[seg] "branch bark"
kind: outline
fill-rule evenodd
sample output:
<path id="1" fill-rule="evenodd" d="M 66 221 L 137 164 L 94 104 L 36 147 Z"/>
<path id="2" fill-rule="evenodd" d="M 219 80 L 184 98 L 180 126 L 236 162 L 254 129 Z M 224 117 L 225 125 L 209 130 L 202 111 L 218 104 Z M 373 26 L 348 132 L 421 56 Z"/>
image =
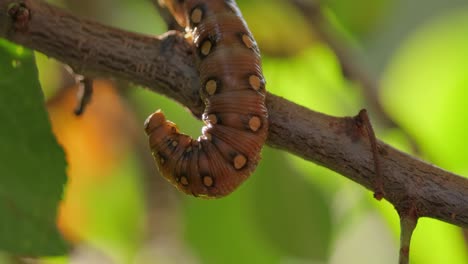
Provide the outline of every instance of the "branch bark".
<path id="1" fill-rule="evenodd" d="M 78 73 L 91 77 L 95 76 L 120 78 L 147 87 L 153 91 L 167 96 L 186 106 L 199 119 L 204 107 L 197 93 L 200 87 L 197 71 L 193 62 L 191 45 L 185 41 L 182 34 L 173 31 L 158 37 L 152 37 L 120 30 L 76 17 L 65 11 L 47 4 L 39 0 L 0 0 L 0 37 L 41 52 L 70 66 Z M 373 191 L 375 176 L 371 149 L 366 131 L 359 127 L 352 117 L 333 117 L 307 109 L 285 99 L 268 93 L 267 101 L 270 117 L 270 130 L 267 144 L 294 154 L 333 170 Z M 463 227 L 468 227 L 468 179 L 446 171 L 395 149 L 379 141 L 378 146 L 385 196 L 396 208 L 400 212 L 412 209 L 417 217 L 431 217 Z M 30 13 L 28 21 L 18 21 L 9 12 L 12 3 L 21 3 Z"/>

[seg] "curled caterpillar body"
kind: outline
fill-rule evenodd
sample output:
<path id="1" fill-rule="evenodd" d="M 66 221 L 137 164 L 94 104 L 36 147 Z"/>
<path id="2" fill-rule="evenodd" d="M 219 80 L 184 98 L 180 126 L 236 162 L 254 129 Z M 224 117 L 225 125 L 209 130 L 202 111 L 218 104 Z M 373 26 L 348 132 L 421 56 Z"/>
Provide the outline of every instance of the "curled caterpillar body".
<path id="1" fill-rule="evenodd" d="M 151 115 L 145 122 L 145 128 L 154 157 L 162 175 L 183 192 L 202 197 L 222 197 L 232 192 L 252 173 L 260 159 L 260 151 L 267 137 L 268 125 L 268 115 L 265 103 L 265 81 L 262 73 L 259 50 L 234 1 L 226 0 L 167 0 L 162 1 L 170 10 L 178 22 L 192 34 L 201 82 L 200 95 L 206 105 L 203 117 L 205 125 L 202 130 L 202 135 L 197 140 L 180 133 L 175 124 L 167 120 L 159 110 Z"/>

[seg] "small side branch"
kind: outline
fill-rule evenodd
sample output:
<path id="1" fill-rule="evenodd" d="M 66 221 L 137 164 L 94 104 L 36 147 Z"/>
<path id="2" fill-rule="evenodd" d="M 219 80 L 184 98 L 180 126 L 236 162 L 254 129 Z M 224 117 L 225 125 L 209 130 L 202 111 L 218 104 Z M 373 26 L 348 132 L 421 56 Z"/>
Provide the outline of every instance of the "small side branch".
<path id="1" fill-rule="evenodd" d="M 367 137 L 368 137 L 371 148 L 373 158 L 375 175 L 374 180 L 374 198 L 380 201 L 385 196 L 383 182 L 383 177 L 380 166 L 381 166 L 379 158 L 378 148 L 377 141 L 373 128 L 366 110 L 362 109 L 355 118 L 358 124 L 365 129 Z"/>
<path id="2" fill-rule="evenodd" d="M 399 264 L 409 264 L 409 256 L 411 240 L 413 232 L 416 227 L 418 219 L 416 212 L 416 208 L 411 207 L 406 211 L 399 213 L 400 219 L 400 247 Z"/>

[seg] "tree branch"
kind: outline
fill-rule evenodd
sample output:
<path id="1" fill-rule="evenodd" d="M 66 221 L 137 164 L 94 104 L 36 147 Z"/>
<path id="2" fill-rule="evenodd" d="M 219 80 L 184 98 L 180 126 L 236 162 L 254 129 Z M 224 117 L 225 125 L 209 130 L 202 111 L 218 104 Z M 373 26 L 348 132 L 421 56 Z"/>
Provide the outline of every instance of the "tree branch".
<path id="1" fill-rule="evenodd" d="M 170 97 L 184 105 L 199 118 L 204 108 L 198 94 L 200 84 L 192 56 L 192 46 L 184 40 L 181 33 L 171 32 L 157 38 L 124 31 L 79 18 L 39 0 L 0 0 L 0 37 L 7 39 L 55 58 L 69 65 L 78 73 L 91 77 L 97 76 L 121 78 L 146 87 L 153 91 Z M 269 145 L 284 150 L 331 169 L 372 190 L 375 176 L 372 154 L 366 130 L 358 126 L 352 117 L 339 118 L 312 111 L 275 95 L 268 94 L 267 101 L 270 117 Z M 468 227 L 468 180 L 401 152 L 379 141 L 378 147 L 382 173 L 385 198 L 393 204 L 399 212 L 414 210 L 416 217 L 431 217 L 463 227 Z M 28 9 L 30 16 L 28 21 L 20 21 L 8 11 L 12 3 L 21 3 Z"/>

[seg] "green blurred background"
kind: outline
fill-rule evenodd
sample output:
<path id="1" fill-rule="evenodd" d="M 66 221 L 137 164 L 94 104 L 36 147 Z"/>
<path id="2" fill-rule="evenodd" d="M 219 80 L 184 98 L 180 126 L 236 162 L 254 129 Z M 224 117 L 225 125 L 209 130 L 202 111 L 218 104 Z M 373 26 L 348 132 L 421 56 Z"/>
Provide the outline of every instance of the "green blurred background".
<path id="1" fill-rule="evenodd" d="M 262 162 L 249 180 L 230 196 L 219 200 L 204 200 L 188 197 L 176 191 L 158 176 L 150 156 L 142 126 L 147 115 L 159 108 L 186 133 L 198 136 L 202 125 L 181 106 L 166 98 L 127 83 L 99 81 L 90 111 L 78 120 L 72 116 L 74 89 L 63 89 L 67 83 L 60 65 L 40 54 L 36 54 L 42 86 L 47 98 L 49 113 L 59 141 L 65 148 L 70 166 L 65 201 L 60 208 L 59 225 L 66 238 L 74 243 L 70 256 L 43 259 L 43 263 L 302 263 L 398 263 L 399 222 L 391 203 L 373 200 L 371 192 L 340 175 L 284 152 L 265 146 Z M 380 116 L 369 110 L 379 138 L 400 149 L 461 175 L 468 175 L 468 74 L 468 3 L 464 0 L 417 0 L 403 1 L 381 0 L 323 0 L 323 12 L 343 45 L 350 48 L 357 58 L 354 62 L 379 83 L 378 98 L 388 116 L 396 122 L 398 127 L 384 126 Z M 297 9 L 286 0 L 238 0 L 239 5 L 262 51 L 264 72 L 269 91 L 317 111 L 340 116 L 351 116 L 370 105 L 358 83 L 344 78 L 337 57 Z M 75 14 L 128 30 L 157 35 L 165 32 L 165 26 L 150 1 L 118 0 L 51 1 Z M 447 263 L 468 264 L 468 243 L 460 228 L 432 219 L 420 219 L 412 241 L 411 263 L 432 264 Z"/>

